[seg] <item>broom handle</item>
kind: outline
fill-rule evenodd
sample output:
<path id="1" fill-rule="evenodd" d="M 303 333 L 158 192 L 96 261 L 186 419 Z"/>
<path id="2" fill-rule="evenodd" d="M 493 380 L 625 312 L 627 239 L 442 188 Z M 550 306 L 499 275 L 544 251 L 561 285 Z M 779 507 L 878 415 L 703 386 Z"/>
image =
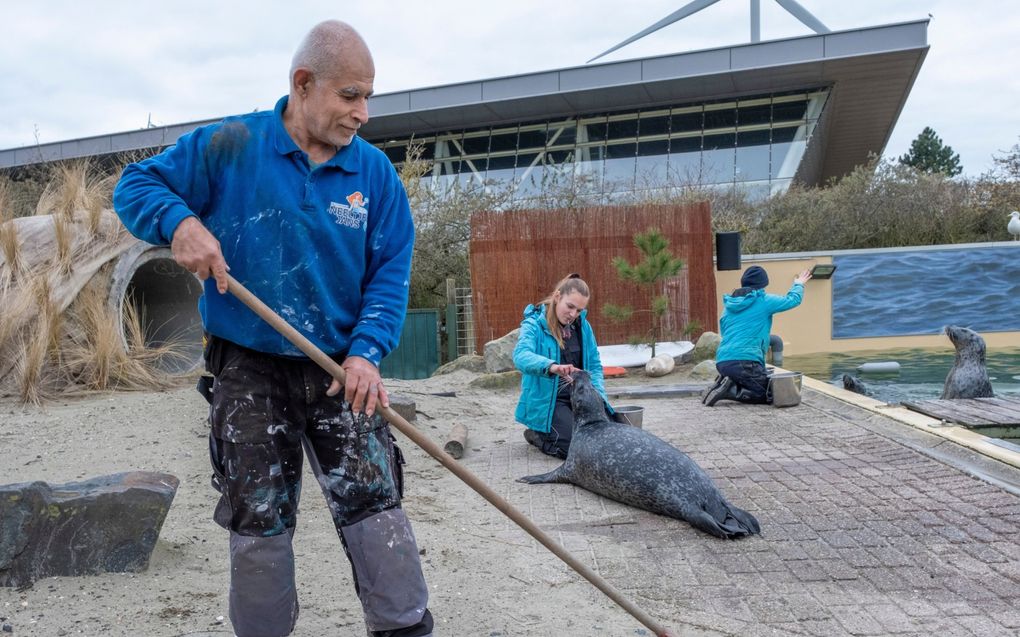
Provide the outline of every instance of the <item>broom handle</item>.
<path id="1" fill-rule="evenodd" d="M 648 614 L 625 597 L 615 588 L 587 566 L 579 561 L 528 518 L 464 466 L 453 459 L 436 443 L 409 423 L 391 408 L 378 405 L 377 410 L 386 420 L 523 529 L 642 624 L 651 630 L 658 637 L 672 637 L 671 633 Z M 345 370 L 260 300 L 232 276 L 227 274 L 229 291 L 242 302 L 333 377 L 343 384 L 345 380 Z"/>

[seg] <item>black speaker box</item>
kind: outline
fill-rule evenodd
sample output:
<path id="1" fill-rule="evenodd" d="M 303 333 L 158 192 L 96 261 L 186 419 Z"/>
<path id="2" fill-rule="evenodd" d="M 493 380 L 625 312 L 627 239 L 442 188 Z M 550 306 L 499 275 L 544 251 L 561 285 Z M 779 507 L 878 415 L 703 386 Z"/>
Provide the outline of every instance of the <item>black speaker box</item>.
<path id="1" fill-rule="evenodd" d="M 739 232 L 717 232 L 715 236 L 716 242 L 716 264 L 717 270 L 741 270 L 741 236 Z"/>

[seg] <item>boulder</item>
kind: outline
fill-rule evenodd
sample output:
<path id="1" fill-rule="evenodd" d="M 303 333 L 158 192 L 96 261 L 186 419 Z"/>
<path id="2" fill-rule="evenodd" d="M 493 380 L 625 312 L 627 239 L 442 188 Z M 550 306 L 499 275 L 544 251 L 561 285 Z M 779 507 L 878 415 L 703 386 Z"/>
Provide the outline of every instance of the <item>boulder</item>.
<path id="1" fill-rule="evenodd" d="M 691 370 L 690 375 L 691 379 L 706 380 L 714 380 L 718 375 L 715 362 L 714 360 L 705 360 L 695 365 L 695 367 Z"/>
<path id="2" fill-rule="evenodd" d="M 676 363 L 673 356 L 666 354 L 661 354 L 651 358 L 645 366 L 645 372 L 650 377 L 659 377 L 664 376 L 670 373 L 674 370 Z"/>
<path id="3" fill-rule="evenodd" d="M 486 359 L 482 356 L 475 354 L 461 356 L 439 367 L 433 372 L 432 376 L 448 374 L 461 370 L 465 370 L 476 373 L 482 373 L 486 372 Z"/>
<path id="4" fill-rule="evenodd" d="M 521 372 L 515 370 L 503 372 L 487 374 L 483 374 L 469 382 L 469 386 L 473 388 L 490 389 L 512 389 L 520 387 L 521 377 Z"/>
<path id="5" fill-rule="evenodd" d="M 416 404 L 415 400 L 406 395 L 398 394 L 389 394 L 390 407 L 407 421 L 412 422 L 416 420 Z"/>
<path id="6" fill-rule="evenodd" d="M 84 481 L 53 485 L 41 481 L 0 486 L 0 586 L 23 587 L 47 576 L 73 576 L 113 572 L 137 572 L 145 570 L 179 483 L 178 479 L 171 474 L 136 471 L 97 477 Z"/>
<path id="7" fill-rule="evenodd" d="M 490 373 L 498 373 L 513 370 L 514 366 L 512 358 L 513 351 L 518 342 L 520 329 L 518 328 L 498 339 L 486 343 L 484 347 L 484 355 L 486 366 L 486 371 Z"/>
<path id="8" fill-rule="evenodd" d="M 673 357 L 676 365 L 681 365 L 689 363 L 694 360 L 694 349 L 690 348 L 680 354 Z"/>
<path id="9" fill-rule="evenodd" d="M 702 361 L 715 358 L 718 347 L 721 341 L 720 335 L 706 330 L 699 338 L 693 351 L 693 361 Z"/>

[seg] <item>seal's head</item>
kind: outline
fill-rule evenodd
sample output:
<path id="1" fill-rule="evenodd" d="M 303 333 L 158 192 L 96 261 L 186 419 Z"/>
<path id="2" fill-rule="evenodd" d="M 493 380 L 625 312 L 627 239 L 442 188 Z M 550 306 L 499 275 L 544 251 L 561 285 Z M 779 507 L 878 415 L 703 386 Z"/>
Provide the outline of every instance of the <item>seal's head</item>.
<path id="1" fill-rule="evenodd" d="M 575 424 L 582 424 L 605 419 L 605 411 L 602 397 L 592 384 L 589 373 L 585 371 L 577 371 L 571 375 L 573 380 L 571 384 L 571 405 L 574 415 Z"/>
<path id="2" fill-rule="evenodd" d="M 984 340 L 978 333 L 968 328 L 950 325 L 944 328 L 945 333 L 955 347 L 958 358 L 981 361 L 979 362 L 985 362 L 986 346 Z"/>
<path id="3" fill-rule="evenodd" d="M 866 394 L 867 390 L 863 382 L 853 376 L 844 373 L 842 376 L 842 382 L 844 389 L 861 394 Z"/>

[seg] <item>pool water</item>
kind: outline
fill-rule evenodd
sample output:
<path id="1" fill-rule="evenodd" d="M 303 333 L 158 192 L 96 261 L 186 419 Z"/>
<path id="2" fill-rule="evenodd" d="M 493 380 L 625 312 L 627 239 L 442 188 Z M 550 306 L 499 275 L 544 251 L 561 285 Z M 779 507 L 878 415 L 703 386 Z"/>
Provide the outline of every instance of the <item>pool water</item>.
<path id="1" fill-rule="evenodd" d="M 844 373 L 855 376 L 865 384 L 871 397 L 890 403 L 940 398 L 946 376 L 953 365 L 955 354 L 954 349 L 941 350 L 905 349 L 878 351 L 797 355 L 786 355 L 781 367 L 842 387 L 842 377 Z M 987 354 L 987 367 L 994 391 L 997 396 L 1020 396 L 1020 348 L 991 350 Z M 863 363 L 893 361 L 900 363 L 899 373 L 860 373 L 856 368 Z"/>

